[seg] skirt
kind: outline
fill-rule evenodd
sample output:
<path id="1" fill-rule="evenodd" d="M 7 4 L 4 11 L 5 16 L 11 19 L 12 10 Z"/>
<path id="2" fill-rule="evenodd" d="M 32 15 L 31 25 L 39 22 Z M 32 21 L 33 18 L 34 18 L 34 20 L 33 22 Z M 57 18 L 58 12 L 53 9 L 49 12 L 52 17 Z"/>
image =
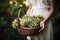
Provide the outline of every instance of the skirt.
<path id="1" fill-rule="evenodd" d="M 49 19 L 46 23 L 46 24 L 44 28 L 44 30 L 43 30 L 38 34 L 34 36 L 27 36 L 27 39 L 30 40 L 53 40 L 53 32 L 52 21 L 50 20 Z M 30 14 L 30 16 L 33 16 L 40 15 L 46 18 L 49 14 L 48 15 L 48 10 L 45 8 L 41 8 L 39 9 L 31 9 Z"/>

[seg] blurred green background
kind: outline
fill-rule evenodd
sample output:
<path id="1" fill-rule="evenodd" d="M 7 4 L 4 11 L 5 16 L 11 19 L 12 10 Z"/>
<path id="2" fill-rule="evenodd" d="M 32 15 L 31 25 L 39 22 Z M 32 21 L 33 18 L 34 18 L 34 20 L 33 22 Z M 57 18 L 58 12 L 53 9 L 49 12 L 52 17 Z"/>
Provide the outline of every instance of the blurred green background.
<path id="1" fill-rule="evenodd" d="M 24 36 L 18 33 L 17 29 L 12 28 L 12 22 L 16 17 L 17 19 L 19 9 L 23 8 L 23 11 L 22 9 L 20 17 L 24 16 L 26 12 L 27 8 L 28 10 L 28 5 L 26 1 L 24 0 L 0 0 L 0 40 L 25 40 L 26 36 Z M 58 37 L 60 33 L 59 30 L 60 32 L 60 6 L 59 5 L 60 1 L 58 0 L 54 0 L 54 4 L 55 10 L 54 8 L 54 13 L 51 18 L 51 19 L 53 23 L 54 32 L 54 36 L 55 40 L 59 40 L 60 38 Z"/>

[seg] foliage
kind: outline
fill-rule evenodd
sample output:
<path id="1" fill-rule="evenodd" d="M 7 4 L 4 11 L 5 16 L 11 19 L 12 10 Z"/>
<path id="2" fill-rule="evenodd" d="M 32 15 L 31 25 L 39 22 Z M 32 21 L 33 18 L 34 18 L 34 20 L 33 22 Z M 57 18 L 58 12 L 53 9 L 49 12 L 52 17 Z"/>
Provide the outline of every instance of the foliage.
<path id="1" fill-rule="evenodd" d="M 4 1 L 2 0 L 0 1 L 0 31 L 1 33 L 0 34 L 2 35 L 0 37 L 2 38 L 0 40 L 24 40 L 25 39 L 25 36 L 23 36 L 22 35 L 18 33 L 18 31 L 17 30 L 12 28 L 12 23 L 11 22 L 13 21 L 13 19 L 15 19 L 17 16 L 18 11 L 21 7 L 19 5 L 18 6 L 15 6 L 15 2 L 13 4 L 9 4 L 9 0 L 5 0 Z M 22 16 L 26 13 L 24 13 L 26 10 L 22 10 L 21 14 Z M 25 4 L 22 4 L 23 5 L 23 9 L 26 9 L 26 7 Z M 23 11 L 25 11 L 23 12 Z M 7 37 L 5 38 L 5 37 Z M 13 1 L 13 0 L 12 0 Z M 23 2 L 22 2 L 23 3 Z M 4 34 L 4 35 L 3 35 Z"/>

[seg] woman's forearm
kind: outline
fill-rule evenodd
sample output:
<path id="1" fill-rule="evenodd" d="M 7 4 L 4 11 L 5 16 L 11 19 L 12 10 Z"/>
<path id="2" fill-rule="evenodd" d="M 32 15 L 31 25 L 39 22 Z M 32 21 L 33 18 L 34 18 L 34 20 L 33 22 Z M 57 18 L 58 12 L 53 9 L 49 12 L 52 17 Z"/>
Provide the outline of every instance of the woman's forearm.
<path id="1" fill-rule="evenodd" d="M 43 21 L 45 22 L 51 17 L 53 13 L 53 9 L 50 11 L 49 11 L 48 15 L 49 14 Z"/>
<path id="2" fill-rule="evenodd" d="M 31 9 L 28 9 L 26 13 L 28 16 L 29 14 Z"/>
<path id="3" fill-rule="evenodd" d="M 28 16 L 31 10 L 32 6 L 33 5 L 29 4 L 29 7 L 26 13 Z"/>
<path id="4" fill-rule="evenodd" d="M 48 13 L 49 15 L 42 21 L 46 22 L 52 15 L 54 10 L 53 2 L 51 2 L 50 9 Z"/>

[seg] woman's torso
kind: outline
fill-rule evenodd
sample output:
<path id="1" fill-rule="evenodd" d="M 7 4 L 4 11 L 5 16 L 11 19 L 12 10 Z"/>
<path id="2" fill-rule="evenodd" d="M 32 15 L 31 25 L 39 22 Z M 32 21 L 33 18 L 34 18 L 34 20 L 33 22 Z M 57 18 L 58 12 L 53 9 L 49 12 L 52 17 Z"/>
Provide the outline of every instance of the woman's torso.
<path id="1" fill-rule="evenodd" d="M 46 18 L 49 14 L 48 15 L 48 11 L 49 5 L 45 5 L 43 2 L 43 0 L 30 0 L 30 2 L 32 5 L 31 11 L 30 12 L 30 16 L 33 16 L 40 15 Z"/>

